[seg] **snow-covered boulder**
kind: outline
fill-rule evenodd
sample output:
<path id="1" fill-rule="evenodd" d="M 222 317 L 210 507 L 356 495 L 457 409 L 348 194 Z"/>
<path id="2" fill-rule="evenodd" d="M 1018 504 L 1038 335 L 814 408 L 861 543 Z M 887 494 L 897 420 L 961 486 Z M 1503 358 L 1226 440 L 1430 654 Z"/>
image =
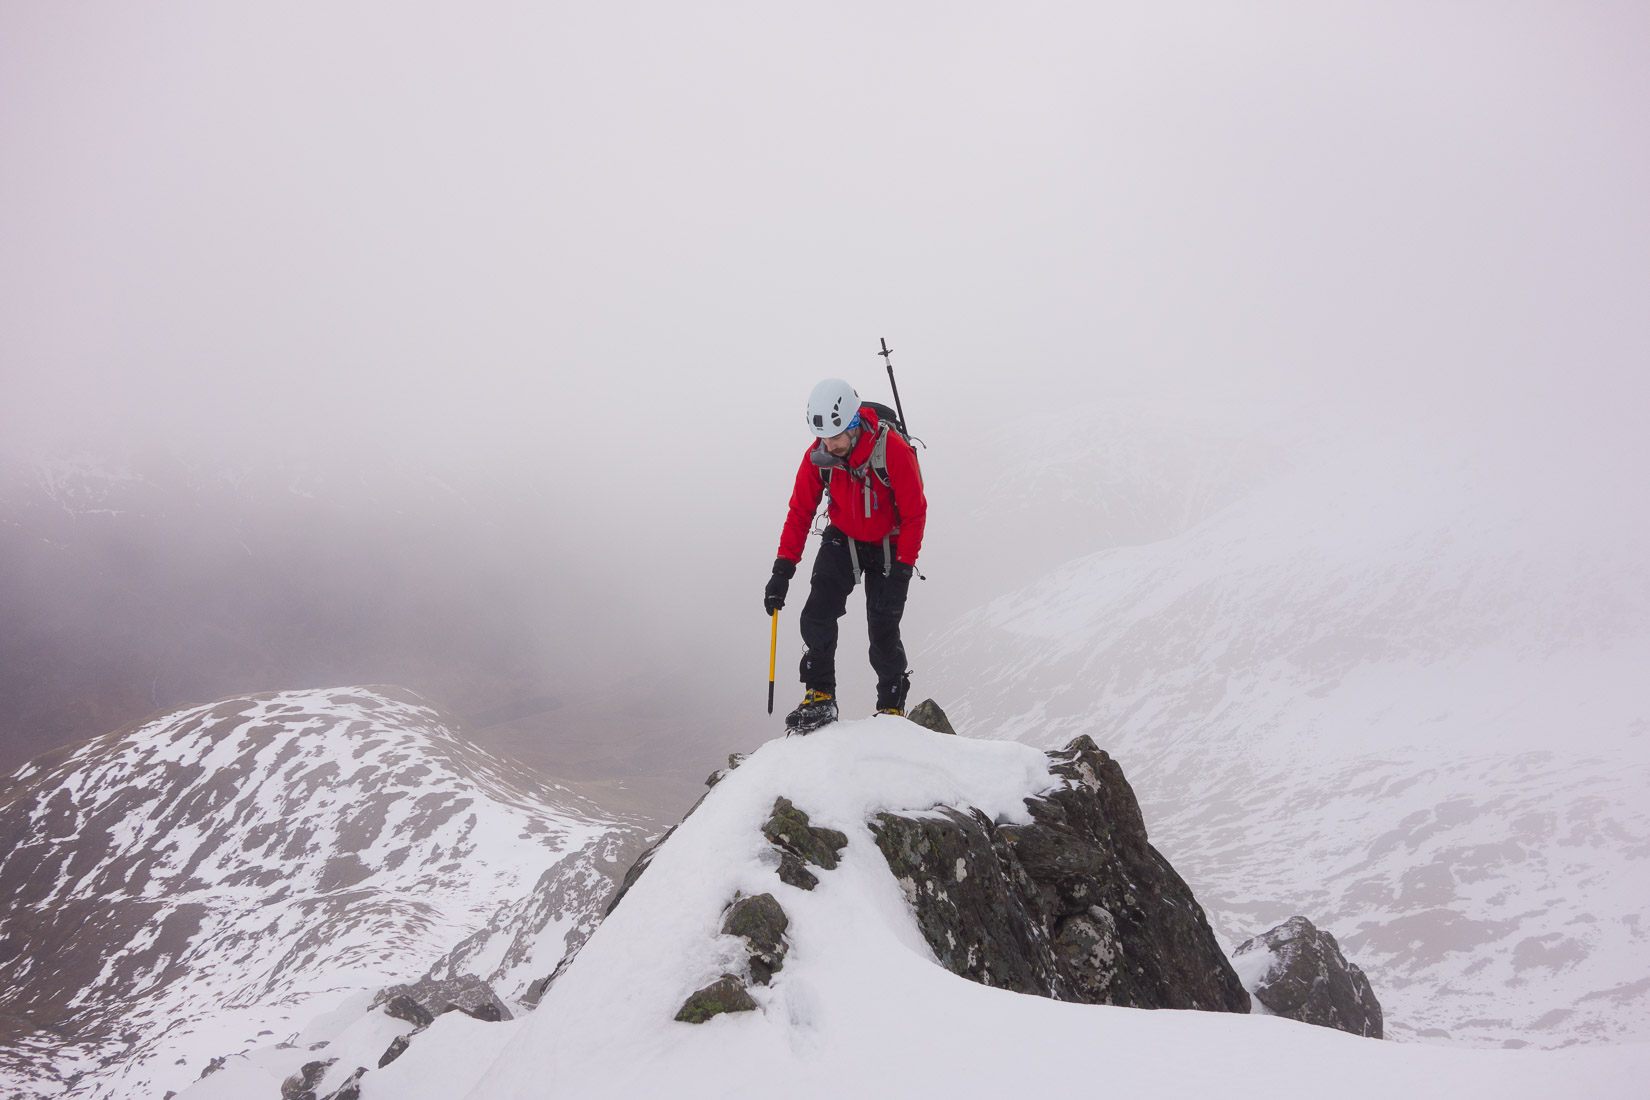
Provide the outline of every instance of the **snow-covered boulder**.
<path id="1" fill-rule="evenodd" d="M 1305 916 L 1295 916 L 1285 923 L 1241 944 L 1234 953 L 1234 963 L 1251 994 L 1272 1014 L 1378 1039 L 1383 1037 L 1383 1011 L 1364 972 L 1346 959 L 1333 935 L 1314 926 Z"/>

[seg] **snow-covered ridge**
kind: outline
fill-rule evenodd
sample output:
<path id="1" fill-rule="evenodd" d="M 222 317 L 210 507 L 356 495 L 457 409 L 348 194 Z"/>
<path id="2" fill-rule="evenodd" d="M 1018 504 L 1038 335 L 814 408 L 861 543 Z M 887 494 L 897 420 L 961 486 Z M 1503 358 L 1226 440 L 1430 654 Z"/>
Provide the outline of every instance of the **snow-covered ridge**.
<path id="1" fill-rule="evenodd" d="M 611 890 L 608 874 L 638 838 L 639 828 L 456 738 L 444 716 L 415 696 L 392 688 L 347 688 L 248 696 L 190 709 L 38 758 L 12 776 L 0 793 L 0 830 L 16 840 L 0 857 L 0 889 L 9 899 L 3 931 L 9 943 L 28 942 L 0 961 L 0 977 L 39 1036 L 54 1029 L 76 1041 L 55 1051 L 53 1078 L 95 1071 L 79 1095 L 136 1097 L 186 1084 L 213 1058 L 267 1030 L 282 1034 L 295 1012 L 313 1014 L 315 999 L 414 978 L 501 909 L 553 877 L 559 911 L 540 913 L 554 942 L 538 943 L 552 968 L 571 934 Z M 505 983 L 523 987 L 536 974 L 533 950 L 517 950 Z M 497 970 L 506 951 L 502 947 L 476 962 Z"/>
<path id="2" fill-rule="evenodd" d="M 1018 1095 L 1029 1089 L 1067 1094 L 1320 1098 L 1326 1087 L 1347 1098 L 1572 1095 L 1627 1096 L 1650 1066 L 1645 1048 L 1566 1052 L 1448 1050 L 1360 1038 L 1271 1016 L 1195 1011 L 1152 1011 L 1056 1001 L 975 984 L 940 967 L 918 927 L 904 892 L 874 840 L 866 819 L 883 809 L 915 816 L 940 804 L 977 806 L 989 817 L 1019 820 L 1025 800 L 1052 785 L 1048 758 L 1024 745 L 939 735 L 889 717 L 833 725 L 806 738 L 769 741 L 720 782 L 657 851 L 650 865 L 529 1016 L 486 1025 L 452 1012 L 416 1037 L 404 1055 L 360 1079 L 361 1100 L 527 1100 L 534 1097 L 937 1097 Z M 756 1008 L 692 1024 L 672 1019 L 685 997 L 745 959 L 745 941 L 719 932 L 725 909 L 737 894 L 772 894 L 788 917 L 784 968 L 749 991 Z M 348 1025 L 328 1052 L 266 1050 L 183 1093 L 178 1100 L 234 1100 L 270 1095 L 302 1063 L 338 1048 L 358 1057 L 383 1040 L 385 1022 L 369 1014 Z M 811 891 L 781 881 L 762 826 L 779 795 L 847 838 L 836 868 L 820 869 Z"/>

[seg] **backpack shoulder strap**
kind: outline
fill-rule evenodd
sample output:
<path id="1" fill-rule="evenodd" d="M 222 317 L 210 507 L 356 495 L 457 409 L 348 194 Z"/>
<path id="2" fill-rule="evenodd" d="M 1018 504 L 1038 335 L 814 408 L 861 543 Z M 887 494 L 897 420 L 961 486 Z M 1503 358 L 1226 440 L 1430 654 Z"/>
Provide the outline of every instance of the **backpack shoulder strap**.
<path id="1" fill-rule="evenodd" d="M 879 480 L 886 487 L 891 488 L 891 482 L 888 474 L 887 463 L 887 455 L 888 439 L 891 428 L 884 422 L 879 428 L 878 434 L 869 459 L 868 464 Z"/>

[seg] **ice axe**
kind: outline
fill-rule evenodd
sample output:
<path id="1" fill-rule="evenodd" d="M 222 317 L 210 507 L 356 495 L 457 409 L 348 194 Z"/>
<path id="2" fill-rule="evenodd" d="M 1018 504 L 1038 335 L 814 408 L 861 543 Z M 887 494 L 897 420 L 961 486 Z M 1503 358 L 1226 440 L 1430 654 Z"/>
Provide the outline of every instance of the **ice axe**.
<path id="1" fill-rule="evenodd" d="M 775 669 L 777 638 L 777 620 L 778 612 L 776 608 L 771 613 L 772 625 L 770 643 L 770 666 L 768 686 L 768 714 L 773 714 L 775 675 Z"/>

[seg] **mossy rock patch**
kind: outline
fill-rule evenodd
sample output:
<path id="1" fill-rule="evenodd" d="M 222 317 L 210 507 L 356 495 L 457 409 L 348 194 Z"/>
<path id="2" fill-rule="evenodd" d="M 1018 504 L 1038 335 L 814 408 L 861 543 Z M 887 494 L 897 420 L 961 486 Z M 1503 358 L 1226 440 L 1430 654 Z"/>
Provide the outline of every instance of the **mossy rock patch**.
<path id="1" fill-rule="evenodd" d="M 730 974 L 724 974 L 719 980 L 691 995 L 686 1001 L 675 1017 L 675 1021 L 699 1024 L 723 1013 L 751 1011 L 758 1007 L 739 978 Z"/>

